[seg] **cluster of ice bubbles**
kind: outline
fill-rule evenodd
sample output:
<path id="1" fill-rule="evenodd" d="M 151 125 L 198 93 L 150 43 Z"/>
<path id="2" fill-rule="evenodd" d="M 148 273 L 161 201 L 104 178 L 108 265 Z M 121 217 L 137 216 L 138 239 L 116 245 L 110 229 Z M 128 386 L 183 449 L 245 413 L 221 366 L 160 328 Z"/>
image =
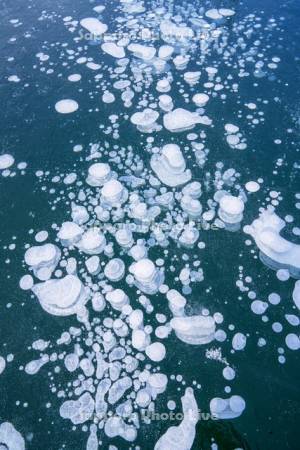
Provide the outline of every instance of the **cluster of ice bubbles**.
<path id="1" fill-rule="evenodd" d="M 97 437 L 97 430 L 103 430 L 107 437 L 119 436 L 128 441 L 135 441 L 140 424 L 140 410 L 151 412 L 155 406 L 156 398 L 166 390 L 169 378 L 155 366 L 165 359 L 167 352 L 166 346 L 162 341 L 174 331 L 178 339 L 187 344 L 196 346 L 208 344 L 222 337 L 216 333 L 216 323 L 222 322 L 221 314 L 209 315 L 207 311 L 203 314 L 187 315 L 185 311 L 186 299 L 177 291 L 164 284 L 165 272 L 163 267 L 158 267 L 149 257 L 146 242 L 136 238 L 130 228 L 122 228 L 112 235 L 93 224 L 90 219 L 94 214 L 109 221 L 118 210 L 123 220 L 126 214 L 135 224 L 148 215 L 148 204 L 142 202 L 123 185 L 107 163 L 94 163 L 88 168 L 87 189 L 95 199 L 93 211 L 77 201 L 71 204 L 72 221 L 67 221 L 57 228 L 56 244 L 41 242 L 25 251 L 25 261 L 37 283 L 29 273 L 23 276 L 20 282 L 21 289 L 31 289 L 44 311 L 57 316 L 75 315 L 84 328 L 71 327 L 58 341 L 59 345 L 69 345 L 70 351 L 64 350 L 64 366 L 70 373 L 79 374 L 73 383 L 76 387 L 72 393 L 78 399 L 66 400 L 60 407 L 61 416 L 76 425 L 92 421 L 97 427 L 91 426 L 89 442 L 93 442 Z M 165 160 L 159 167 L 153 163 L 153 169 L 165 186 L 178 187 L 183 190 L 183 215 L 189 201 L 196 201 L 202 194 L 201 184 L 197 182 L 188 183 L 191 179 L 191 173 L 186 167 L 182 152 L 177 145 L 165 145 L 161 154 Z M 138 301 L 148 314 L 154 310 L 150 297 L 160 293 L 166 296 L 172 318 L 168 321 L 166 316 L 156 328 L 146 324 L 143 310 L 134 306 L 130 298 L 122 288 L 112 286 L 122 280 L 130 287 L 135 287 L 139 293 Z M 41 339 L 33 343 L 32 348 L 40 351 L 40 357 L 27 363 L 24 369 L 27 374 L 34 375 L 45 365 L 57 362 L 57 354 L 46 351 L 49 344 Z M 189 236 L 186 228 L 180 236 L 171 236 L 182 246 L 193 246 L 199 237 Z M 185 431 L 196 426 L 186 418 L 179 427 L 184 433 L 181 438 L 188 443 L 191 439 L 191 434 Z M 114 257 L 112 238 L 127 258 Z M 35 237 L 39 241 L 48 240 L 48 232 L 41 232 Z M 183 398 L 195 402 L 191 388 Z M 60 390 L 59 398 L 69 397 L 72 392 Z M 158 442 L 158 448 L 169 439 L 169 433 Z M 182 272 L 179 277 L 186 286 L 186 275 Z M 125 262 L 129 256 L 133 261 L 127 268 Z M 154 215 L 163 212 L 156 204 Z M 158 233 L 156 245 L 160 245 L 161 237 Z M 172 231 L 163 238 L 169 241 Z M 79 262 L 84 258 L 84 266 Z"/>

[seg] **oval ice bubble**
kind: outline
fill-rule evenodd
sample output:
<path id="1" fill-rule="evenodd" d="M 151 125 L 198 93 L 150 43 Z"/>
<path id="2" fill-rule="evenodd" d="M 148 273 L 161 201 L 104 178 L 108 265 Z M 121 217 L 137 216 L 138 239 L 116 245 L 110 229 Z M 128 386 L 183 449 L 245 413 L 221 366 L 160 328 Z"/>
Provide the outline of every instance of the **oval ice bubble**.
<path id="1" fill-rule="evenodd" d="M 78 110 L 79 106 L 79 105 L 75 100 L 69 99 L 59 100 L 55 105 L 55 108 L 58 113 L 63 114 L 69 114 L 74 112 Z"/>

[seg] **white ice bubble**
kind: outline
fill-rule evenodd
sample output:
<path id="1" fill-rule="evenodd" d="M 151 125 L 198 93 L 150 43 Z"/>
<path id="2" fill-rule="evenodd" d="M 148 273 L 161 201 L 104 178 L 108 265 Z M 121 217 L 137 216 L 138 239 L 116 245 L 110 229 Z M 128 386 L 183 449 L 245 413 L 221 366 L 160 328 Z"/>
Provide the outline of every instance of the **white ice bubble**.
<path id="1" fill-rule="evenodd" d="M 161 343 L 155 342 L 157 343 L 153 343 L 146 347 L 145 352 L 146 354 L 152 361 L 159 362 L 163 360 L 165 358 L 166 352 L 165 346 Z"/>
<path id="2" fill-rule="evenodd" d="M 4 154 L 0 155 L 0 170 L 5 170 L 9 168 L 13 165 L 15 160 L 14 159 L 12 155 L 8 154 Z"/>
<path id="3" fill-rule="evenodd" d="M 247 340 L 246 336 L 242 333 L 236 333 L 233 338 L 232 341 L 232 346 L 234 350 L 239 351 L 243 350 L 245 348 L 247 341 Z"/>
<path id="4" fill-rule="evenodd" d="M 70 99 L 59 100 L 55 105 L 55 108 L 58 113 L 65 114 L 69 114 L 75 112 L 79 107 L 78 103 L 74 100 Z"/>
<path id="5" fill-rule="evenodd" d="M 25 450 L 25 443 L 24 439 L 21 434 L 17 431 L 11 423 L 7 422 L 2 422 L 0 426 L 0 446 L 1 450 Z"/>
<path id="6" fill-rule="evenodd" d="M 174 317 L 171 321 L 171 326 L 175 332 L 177 337 L 182 341 L 188 344 L 195 345 L 199 345 L 206 344 L 214 340 L 215 334 L 215 324 L 214 319 L 210 316 L 190 316 Z"/>
<path id="7" fill-rule="evenodd" d="M 287 346 L 290 350 L 299 350 L 300 348 L 300 340 L 298 336 L 294 333 L 291 333 L 287 335 L 285 339 L 285 342 Z"/>
<path id="8" fill-rule="evenodd" d="M 101 22 L 96 18 L 92 18 L 88 17 L 89 18 L 85 18 L 80 21 L 80 25 L 84 28 L 90 33 L 95 36 L 99 36 L 105 33 L 108 29 L 107 25 Z"/>

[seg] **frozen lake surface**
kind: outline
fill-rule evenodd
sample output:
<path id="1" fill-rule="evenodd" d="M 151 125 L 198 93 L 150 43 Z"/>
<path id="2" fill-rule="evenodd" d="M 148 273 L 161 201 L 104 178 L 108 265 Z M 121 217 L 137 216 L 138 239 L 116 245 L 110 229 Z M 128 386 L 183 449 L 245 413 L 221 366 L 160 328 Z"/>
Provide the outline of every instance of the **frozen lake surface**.
<path id="1" fill-rule="evenodd" d="M 172 450 L 295 450 L 299 448 L 300 252 L 300 160 L 299 31 L 300 9 L 299 2 L 217 1 L 120 0 L 99 2 L 84 0 L 3 2 L 0 15 L 1 92 L 0 167 L 1 246 L 0 361 L 0 450 L 98 450 Z"/>

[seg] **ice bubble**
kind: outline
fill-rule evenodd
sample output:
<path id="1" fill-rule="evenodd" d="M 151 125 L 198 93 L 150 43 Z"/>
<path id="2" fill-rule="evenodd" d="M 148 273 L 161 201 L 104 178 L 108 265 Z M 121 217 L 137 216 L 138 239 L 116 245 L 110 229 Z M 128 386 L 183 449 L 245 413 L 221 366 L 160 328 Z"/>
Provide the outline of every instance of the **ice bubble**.
<path id="1" fill-rule="evenodd" d="M 80 25 L 84 28 L 90 33 L 95 36 L 99 36 L 103 34 L 107 31 L 108 28 L 106 24 L 101 23 L 97 18 L 85 18 L 80 21 Z"/>
<path id="2" fill-rule="evenodd" d="M 49 280 L 43 283 L 40 283 L 33 286 L 32 291 L 37 297 L 43 309 L 51 314 L 59 316 L 65 316 L 77 313 L 81 306 L 85 304 L 87 300 L 87 292 L 80 280 L 75 275 L 68 275 L 63 278 L 58 280 Z"/>
<path id="3" fill-rule="evenodd" d="M 109 390 L 108 402 L 111 404 L 114 404 L 120 400 L 128 389 L 132 386 L 132 381 L 130 377 L 126 376 L 122 378 L 121 378 L 114 383 Z"/>
<path id="4" fill-rule="evenodd" d="M 81 75 L 79 74 L 72 74 L 68 76 L 68 80 L 72 82 L 77 82 L 81 80 Z"/>
<path id="5" fill-rule="evenodd" d="M 61 257 L 61 253 L 58 247 L 52 244 L 45 244 L 41 246 L 35 246 L 31 247 L 26 251 L 24 256 L 25 262 L 28 265 L 32 268 L 35 276 L 42 281 L 46 280 L 50 278 L 52 273 L 55 269 Z"/>
<path id="6" fill-rule="evenodd" d="M 280 236 L 280 231 L 285 227 L 285 223 L 272 209 L 267 209 L 262 211 L 258 219 L 254 220 L 251 225 L 244 228 L 244 231 L 249 234 L 254 238 L 256 244 L 260 251 L 260 258 L 265 264 L 273 269 L 278 269 L 288 271 L 287 274 L 289 273 L 296 278 L 300 278 L 300 245 L 291 242 Z"/>
<path id="7" fill-rule="evenodd" d="M 259 183 L 258 183 L 254 181 L 250 181 L 245 184 L 245 186 L 246 190 L 251 193 L 253 193 L 257 192 L 260 188 L 260 187 Z"/>
<path id="8" fill-rule="evenodd" d="M 285 342 L 287 346 L 290 350 L 299 350 L 300 348 L 300 341 L 299 337 L 295 334 L 293 333 L 291 333 L 287 335 L 285 339 Z"/>
<path id="9" fill-rule="evenodd" d="M 102 96 L 102 101 L 107 104 L 113 103 L 115 101 L 115 97 L 114 94 L 108 91 L 105 91 L 103 95 Z"/>
<path id="10" fill-rule="evenodd" d="M 181 207 L 185 213 L 187 213 L 190 219 L 196 219 L 200 217 L 202 212 L 202 206 L 198 199 L 194 199 L 188 195 L 183 195 L 183 196 L 181 200 Z"/>
<path id="11" fill-rule="evenodd" d="M 209 100 L 209 96 L 207 94 L 203 93 L 198 93 L 193 96 L 192 100 L 196 105 L 198 107 L 202 107 L 206 105 L 206 104 Z"/>
<path id="12" fill-rule="evenodd" d="M 89 358 L 84 358 L 80 360 L 80 367 L 86 377 L 91 377 L 94 373 L 95 369 L 93 364 Z"/>
<path id="13" fill-rule="evenodd" d="M 238 133 L 239 129 L 239 127 L 235 125 L 228 123 L 227 125 L 226 123 L 224 127 L 227 133 L 232 134 Z"/>
<path id="14" fill-rule="evenodd" d="M 111 179 L 112 175 L 112 173 L 109 165 L 105 163 L 95 163 L 90 166 L 88 170 L 88 176 L 86 180 L 87 184 L 91 186 L 97 187 L 98 186 L 102 186 Z"/>
<path id="15" fill-rule="evenodd" d="M 9 168 L 13 165 L 15 160 L 14 159 L 12 155 L 8 154 L 4 154 L 0 155 L 0 170 L 5 170 Z"/>
<path id="16" fill-rule="evenodd" d="M 122 289 L 114 289 L 106 294 L 106 300 L 110 303 L 113 308 L 119 311 L 121 311 L 123 307 L 124 306 L 128 304 L 129 304 L 129 299 L 128 297 Z"/>
<path id="17" fill-rule="evenodd" d="M 151 396 L 147 389 L 140 389 L 142 390 L 138 391 L 136 398 L 136 402 L 139 407 L 142 408 L 146 408 L 149 404 L 151 401 Z"/>
<path id="18" fill-rule="evenodd" d="M 132 44 L 131 44 L 127 47 L 129 51 L 133 52 L 134 56 L 141 59 L 145 61 L 149 61 L 153 59 L 156 53 L 156 49 L 153 47 L 134 43 Z"/>
<path id="19" fill-rule="evenodd" d="M 195 125 L 199 123 L 204 124 L 210 124 L 203 116 L 201 117 L 196 113 L 191 112 L 182 108 L 178 108 L 164 115 L 163 120 L 164 126 L 168 131 L 173 132 L 180 132 L 188 130 L 194 128 Z"/>
<path id="20" fill-rule="evenodd" d="M 186 164 L 183 156 L 179 146 L 175 144 L 168 144 L 162 147 L 161 154 L 154 154 L 151 158 L 150 164 L 152 169 L 160 180 L 165 184 L 171 187 L 175 187 L 187 183 L 191 178 L 191 171 L 188 169 L 186 169 Z"/>
<path id="21" fill-rule="evenodd" d="M 189 62 L 191 56 L 187 55 L 179 54 L 181 55 L 177 55 L 173 60 L 173 62 L 177 70 L 184 70 L 187 66 Z"/>
<path id="22" fill-rule="evenodd" d="M 40 370 L 42 366 L 49 362 L 49 358 L 48 355 L 45 355 L 40 358 L 36 360 L 34 360 L 26 364 L 24 371 L 29 375 L 35 375 Z"/>
<path id="23" fill-rule="evenodd" d="M 254 300 L 251 304 L 251 309 L 254 313 L 259 315 L 264 314 L 268 307 L 268 305 L 267 303 L 260 300 Z"/>
<path id="24" fill-rule="evenodd" d="M 179 237 L 179 243 L 184 247 L 188 248 L 192 248 L 197 241 L 199 237 L 199 232 L 197 228 L 188 224 L 186 225 L 185 225 L 181 234 Z M 195 200 L 192 200 L 192 203 L 197 202 L 194 209 L 192 211 L 191 206 L 188 210 L 190 217 L 198 217 L 200 214 L 200 208 L 202 211 L 202 208 L 199 202 Z"/>
<path id="25" fill-rule="evenodd" d="M 157 82 L 156 89 L 158 92 L 165 93 L 170 91 L 171 90 L 171 86 L 169 80 L 167 78 L 163 78 Z"/>
<path id="26" fill-rule="evenodd" d="M 234 10 L 227 8 L 220 8 L 219 11 L 220 14 L 225 17 L 230 17 L 236 14 Z"/>
<path id="27" fill-rule="evenodd" d="M 90 428 L 90 433 L 87 441 L 86 450 L 98 450 L 99 448 L 98 444 L 97 429 L 97 425 L 93 424 L 92 424 Z"/>
<path id="28" fill-rule="evenodd" d="M 66 401 L 61 405 L 60 410 L 60 414 L 62 418 L 69 419 L 75 425 L 81 424 L 91 419 L 94 411 L 95 403 L 90 393 L 86 392 L 77 399 L 79 400 L 70 400 Z"/>
<path id="29" fill-rule="evenodd" d="M 120 319 L 116 319 L 113 323 L 113 327 L 114 331 L 117 336 L 124 337 L 128 335 L 129 334 L 129 330 L 127 325 Z"/>
<path id="30" fill-rule="evenodd" d="M 244 349 L 246 345 L 247 339 L 245 335 L 241 333 L 236 333 L 233 338 L 232 341 L 232 346 L 234 350 L 239 351 L 243 350 Z"/>
<path id="31" fill-rule="evenodd" d="M 105 300 L 102 294 L 98 292 L 96 292 L 92 297 L 92 306 L 94 311 L 99 312 L 100 312 L 104 310 L 106 305 Z"/>
<path id="32" fill-rule="evenodd" d="M 24 275 L 20 280 L 19 285 L 22 290 L 29 290 L 33 287 L 34 281 L 31 275 Z"/>
<path id="33" fill-rule="evenodd" d="M 137 309 L 132 311 L 129 317 L 129 325 L 131 329 L 143 328 L 143 323 L 144 317 L 143 319 L 143 314 L 142 310 Z"/>
<path id="34" fill-rule="evenodd" d="M 294 303 L 299 310 L 300 310 L 300 280 L 298 281 L 296 281 L 293 292 L 292 296 Z"/>
<path id="35" fill-rule="evenodd" d="M 235 377 L 235 370 L 232 368 L 228 366 L 224 368 L 222 373 L 223 373 L 224 378 L 229 381 L 234 379 Z"/>
<path id="36" fill-rule="evenodd" d="M 174 289 L 172 289 L 167 292 L 167 298 L 169 307 L 174 317 L 175 316 L 182 316 L 185 314 L 185 310 L 186 300 L 179 292 Z"/>
<path id="37" fill-rule="evenodd" d="M 146 348 L 150 343 L 150 339 L 149 335 L 146 334 L 144 330 L 140 329 L 134 329 L 132 332 L 132 346 L 139 351 L 144 351 Z"/>
<path id="38" fill-rule="evenodd" d="M 289 280 L 290 276 L 290 273 L 288 269 L 278 269 L 276 273 L 276 277 L 281 281 L 285 281 Z"/>
<path id="39" fill-rule="evenodd" d="M 161 373 L 154 373 L 149 376 L 147 383 L 148 386 L 151 390 L 151 397 L 155 399 L 157 395 L 163 393 L 166 389 L 168 381 L 168 379 L 166 375 Z"/>
<path id="40" fill-rule="evenodd" d="M 231 419 L 239 417 L 244 411 L 246 405 L 244 399 L 240 396 L 234 395 L 227 399 L 223 399 L 217 397 L 211 400 L 210 405 L 210 410 L 212 415 L 219 419 Z"/>
<path id="41" fill-rule="evenodd" d="M 83 233 L 83 230 L 77 223 L 73 222 L 64 222 L 61 227 L 57 235 L 60 240 L 62 245 L 67 247 L 72 246 L 80 241 L 81 238 Z"/>
<path id="42" fill-rule="evenodd" d="M 184 187 L 182 190 L 183 195 L 186 195 L 194 199 L 196 199 L 201 196 L 202 191 L 200 182 L 194 181 L 185 186 Z"/>
<path id="43" fill-rule="evenodd" d="M 174 47 L 169 45 L 161 45 L 158 51 L 158 57 L 161 59 L 167 60 L 170 59 L 174 51 Z"/>
<path id="44" fill-rule="evenodd" d="M 215 322 L 212 316 L 204 316 L 198 315 L 196 316 L 189 316 L 175 317 L 170 321 L 171 326 L 175 332 L 177 337 L 183 342 L 193 345 L 197 345 L 206 344 L 214 340 L 215 332 Z"/>
<path id="45" fill-rule="evenodd" d="M 25 442 L 22 436 L 14 427 L 11 423 L 7 422 L 2 422 L 0 426 L 0 446 L 1 450 L 25 450 Z"/>
<path id="46" fill-rule="evenodd" d="M 149 359 L 153 360 L 151 361 L 159 362 L 163 360 L 165 358 L 166 352 L 165 346 L 161 343 L 156 342 L 151 344 L 146 347 L 145 352 Z"/>
<path id="47" fill-rule="evenodd" d="M 106 245 L 106 240 L 104 235 L 99 229 L 95 228 L 90 228 L 92 229 L 87 230 L 82 236 L 80 241 L 77 244 L 78 248 L 82 251 L 87 254 L 93 255 L 100 254 L 104 249 Z"/>
<path id="48" fill-rule="evenodd" d="M 130 248 L 129 255 L 136 261 L 147 258 L 147 251 L 146 247 L 142 244 L 137 244 Z"/>
<path id="49" fill-rule="evenodd" d="M 122 418 L 117 416 L 112 416 L 114 417 L 109 417 L 107 421 L 105 422 L 104 431 L 107 436 L 112 438 L 118 436 L 122 437 L 124 439 L 129 442 L 133 442 L 136 438 L 137 434 L 136 428 L 132 425 L 129 425 L 124 422 Z"/>
<path id="50" fill-rule="evenodd" d="M 45 241 L 46 239 L 47 241 L 48 236 L 48 232 L 46 231 L 42 231 L 38 232 L 35 236 L 35 240 L 40 243 Z"/>
<path id="51" fill-rule="evenodd" d="M 133 237 L 131 230 L 127 227 L 124 227 L 116 231 L 115 237 L 118 244 L 122 247 L 126 249 L 127 249 L 131 248 L 134 242 Z"/>
<path id="52" fill-rule="evenodd" d="M 101 190 L 101 200 L 104 205 L 113 206 L 117 206 L 123 203 L 127 200 L 128 196 L 128 192 L 126 188 L 117 180 L 112 179 L 112 180 L 105 182 L 105 183 Z"/>
<path id="53" fill-rule="evenodd" d="M 78 103 L 74 100 L 70 99 L 59 100 L 55 105 L 55 108 L 57 112 L 63 114 L 67 114 L 75 112 L 79 107 Z"/>
<path id="54" fill-rule="evenodd" d="M 6 367 L 6 361 L 1 355 L 0 357 L 0 376 L 3 373 Z"/>
<path id="55" fill-rule="evenodd" d="M 120 259 L 119 258 L 115 258 L 111 260 L 106 264 L 104 271 L 105 276 L 110 280 L 116 282 L 122 279 L 125 273 L 125 266 L 124 262 Z"/>
<path id="56" fill-rule="evenodd" d="M 105 10 L 105 6 L 103 5 L 100 5 L 93 7 L 93 10 L 99 14 L 100 14 Z"/>
<path id="57" fill-rule="evenodd" d="M 157 269 L 152 261 L 146 258 L 144 258 L 134 263 L 129 267 L 129 271 L 134 275 L 135 285 L 142 291 L 148 294 L 155 294 L 158 290 L 160 286 L 163 282 L 164 277 L 162 273 Z"/>
<path id="58" fill-rule="evenodd" d="M 201 73 L 200 71 L 196 71 L 194 72 L 185 72 L 184 75 L 184 80 L 191 86 L 193 86 L 198 83 L 199 79 L 201 75 Z"/>
<path id="59" fill-rule="evenodd" d="M 106 42 L 101 45 L 102 50 L 106 53 L 115 58 L 123 58 L 125 57 L 125 53 L 124 48 L 112 42 Z"/>
<path id="60" fill-rule="evenodd" d="M 164 94 L 159 96 L 159 106 L 163 111 L 168 112 L 172 110 L 174 106 L 172 98 L 168 95 Z"/>
<path id="61" fill-rule="evenodd" d="M 89 220 L 89 214 L 86 208 L 87 207 L 85 207 L 81 205 L 77 205 L 73 202 L 71 205 L 72 209 L 71 216 L 72 216 L 72 220 L 77 224 L 81 225 L 85 223 Z"/>
<path id="62" fill-rule="evenodd" d="M 94 70 L 99 70 L 101 67 L 102 66 L 91 61 L 90 61 L 86 63 L 86 65 L 89 69 Z"/>
<path id="63" fill-rule="evenodd" d="M 223 18 L 222 14 L 220 13 L 218 9 L 212 8 L 214 9 L 207 10 L 204 15 L 210 19 L 215 20 L 219 20 Z"/>
<path id="64" fill-rule="evenodd" d="M 100 271 L 101 267 L 100 266 L 100 260 L 98 256 L 94 255 L 95 256 L 92 256 L 85 261 L 85 264 L 88 271 L 91 275 L 97 275 Z"/>
<path id="65" fill-rule="evenodd" d="M 181 399 L 183 414 L 183 419 L 178 426 L 172 426 L 160 437 L 153 450 L 189 450 L 192 448 L 196 433 L 196 425 L 199 419 L 199 414 L 197 402 L 196 402 L 192 388 L 187 388 L 184 395 Z"/>
<path id="66" fill-rule="evenodd" d="M 137 127 L 141 132 L 145 132 L 149 133 L 155 130 L 157 126 L 156 121 L 159 117 L 159 113 L 158 112 L 153 110 L 154 109 L 147 108 L 141 112 L 137 112 L 132 115 L 130 119 L 131 123 L 132 123 L 137 126 Z"/>
<path id="67" fill-rule="evenodd" d="M 219 216 L 225 224 L 235 224 L 239 223 L 243 219 L 244 203 L 241 198 L 225 194 L 220 200 L 220 207 L 218 213 Z"/>
<path id="68" fill-rule="evenodd" d="M 299 326 L 300 324 L 300 320 L 296 315 L 292 314 L 286 314 L 285 317 L 288 322 L 293 326 Z"/>
<path id="69" fill-rule="evenodd" d="M 72 354 L 67 354 L 65 357 L 64 362 L 66 369 L 70 372 L 74 372 L 79 366 L 79 358 L 77 354 L 75 353 L 70 353 Z"/>

